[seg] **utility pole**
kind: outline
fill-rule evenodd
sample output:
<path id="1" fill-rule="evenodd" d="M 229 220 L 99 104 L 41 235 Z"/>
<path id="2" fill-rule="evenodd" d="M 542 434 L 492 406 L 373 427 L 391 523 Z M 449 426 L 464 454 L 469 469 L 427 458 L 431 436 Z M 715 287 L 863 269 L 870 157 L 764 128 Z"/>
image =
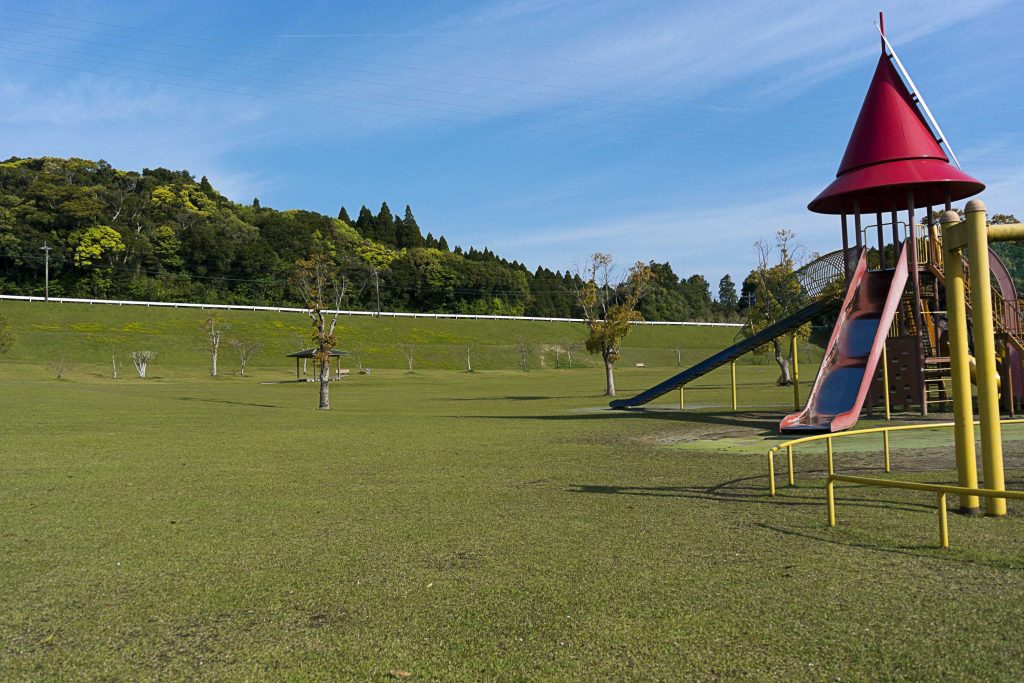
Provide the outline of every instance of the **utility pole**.
<path id="1" fill-rule="evenodd" d="M 48 290 L 49 266 L 50 250 L 52 249 L 44 240 L 44 244 L 41 248 L 45 253 L 45 278 L 44 293 L 45 301 L 49 301 Z"/>

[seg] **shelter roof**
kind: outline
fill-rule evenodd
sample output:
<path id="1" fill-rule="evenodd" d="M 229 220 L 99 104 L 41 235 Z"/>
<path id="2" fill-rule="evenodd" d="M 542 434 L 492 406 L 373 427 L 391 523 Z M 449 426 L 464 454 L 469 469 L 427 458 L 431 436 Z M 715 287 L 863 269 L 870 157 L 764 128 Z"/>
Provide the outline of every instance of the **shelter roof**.
<path id="1" fill-rule="evenodd" d="M 301 358 L 314 358 L 317 352 L 317 349 L 308 349 L 300 351 L 287 354 L 286 357 Z M 351 355 L 351 352 L 344 351 L 340 351 L 336 349 L 332 349 L 330 353 L 330 357 L 336 357 L 348 355 Z"/>

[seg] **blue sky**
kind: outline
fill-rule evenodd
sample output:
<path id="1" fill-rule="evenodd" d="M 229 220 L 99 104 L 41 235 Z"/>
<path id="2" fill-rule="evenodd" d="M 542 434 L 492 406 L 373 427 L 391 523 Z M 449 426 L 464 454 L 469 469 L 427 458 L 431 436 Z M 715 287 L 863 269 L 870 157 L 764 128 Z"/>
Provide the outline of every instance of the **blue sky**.
<path id="1" fill-rule="evenodd" d="M 808 213 L 805 205 L 833 178 L 878 56 L 877 4 L 858 2 L 625 2 L 590 0 L 508 0 L 501 2 L 262 2 L 238 3 L 77 0 L 70 2 L 0 0 L 0 156 L 80 156 L 131 169 L 162 166 L 204 175 L 234 200 L 335 214 L 342 204 L 354 215 L 363 203 L 375 211 L 385 199 L 396 213 L 410 203 L 422 228 L 446 236 L 451 244 L 486 246 L 529 265 L 564 269 L 595 251 L 611 252 L 620 262 L 667 259 L 681 276 L 700 272 L 715 284 L 726 271 L 741 279 L 754 263 L 753 241 L 789 227 L 812 252 L 839 247 L 837 219 Z M 1000 0 L 887 2 L 886 30 L 968 172 L 990 185 L 983 197 L 991 210 L 1024 214 L 1024 3 Z"/>

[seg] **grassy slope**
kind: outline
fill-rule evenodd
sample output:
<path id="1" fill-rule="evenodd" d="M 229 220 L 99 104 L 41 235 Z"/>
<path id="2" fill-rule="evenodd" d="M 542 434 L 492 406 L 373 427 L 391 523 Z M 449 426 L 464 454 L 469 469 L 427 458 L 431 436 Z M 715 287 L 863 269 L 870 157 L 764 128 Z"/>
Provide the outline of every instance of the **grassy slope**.
<path id="1" fill-rule="evenodd" d="M 617 413 L 601 410 L 600 371 L 528 373 L 379 372 L 334 385 L 332 412 L 316 412 L 314 384 L 262 385 L 253 380 L 203 378 L 201 369 L 180 368 L 168 379 L 111 381 L 80 367 L 70 381 L 56 382 L 42 365 L 6 361 L 0 364 L 2 443 L 0 505 L 0 679 L 237 679 L 261 677 L 382 680 L 393 669 L 411 671 L 417 680 L 575 679 L 1021 679 L 1024 638 L 1024 521 L 1017 513 L 1004 520 L 951 516 L 952 550 L 935 550 L 935 514 L 930 496 L 849 488 L 840 492 L 840 527 L 826 530 L 820 482 L 766 498 L 762 437 L 772 420 L 741 423 L 728 413 Z M 770 387 L 771 368 L 754 366 L 744 372 L 750 404 L 785 404 L 789 391 Z M 661 373 L 628 368 L 619 379 L 625 391 L 642 389 Z M 708 403 L 724 404 L 726 390 L 711 383 L 698 394 Z M 719 437 L 747 439 L 748 450 L 716 449 Z M 802 468 L 820 467 L 820 454 L 801 455 Z M 700 435 L 708 440 L 683 450 L 672 445 Z M 1019 442 L 1007 442 L 1008 458 L 1020 458 Z M 907 455 L 894 439 L 896 467 Z M 947 473 L 913 476 L 948 480 Z"/>
<path id="2" fill-rule="evenodd" d="M 77 363 L 108 364 L 112 345 L 125 364 L 130 350 L 154 350 L 158 355 L 153 371 L 168 366 L 200 367 L 208 363 L 200 328 L 206 314 L 198 310 L 0 301 L 0 314 L 11 320 L 18 342 L 8 355 L 11 360 L 50 361 L 64 355 Z M 514 347 L 522 340 L 531 343 L 530 365 L 535 368 L 555 366 L 554 346 L 569 340 L 583 341 L 585 330 L 580 324 L 514 321 L 373 318 L 359 316 L 339 318 L 339 347 L 344 349 L 363 348 L 363 364 L 372 367 L 405 367 L 405 360 L 394 344 L 415 343 L 418 368 L 464 369 L 466 344 L 473 344 L 474 366 L 478 369 L 517 368 L 520 356 Z M 639 326 L 627 337 L 622 366 L 643 362 L 649 366 L 668 368 L 676 366 L 675 346 L 683 349 L 683 363 L 693 363 L 732 343 L 737 328 Z M 309 322 L 305 315 L 231 311 L 221 313 L 229 328 L 224 336 L 263 340 L 267 347 L 251 362 L 254 368 L 278 369 L 285 374 L 294 367 L 284 354 L 308 346 Z M 801 356 L 809 362 L 820 359 L 820 348 L 808 347 Z M 225 347 L 222 368 L 234 370 L 234 355 Z M 584 351 L 574 355 L 574 362 L 593 363 Z M 746 357 L 744 363 L 767 363 L 769 359 Z"/>

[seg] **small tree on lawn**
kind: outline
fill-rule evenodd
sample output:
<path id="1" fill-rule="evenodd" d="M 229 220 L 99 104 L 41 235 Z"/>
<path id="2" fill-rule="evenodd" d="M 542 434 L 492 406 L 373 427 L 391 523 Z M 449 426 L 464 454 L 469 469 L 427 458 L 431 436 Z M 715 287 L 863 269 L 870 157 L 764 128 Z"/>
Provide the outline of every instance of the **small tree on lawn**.
<path id="1" fill-rule="evenodd" d="M 151 351 L 133 351 L 130 355 L 140 378 L 146 378 L 148 364 L 155 358 L 156 353 Z"/>
<path id="2" fill-rule="evenodd" d="M 245 372 L 247 364 L 251 359 L 254 356 L 262 350 L 263 346 L 262 342 L 255 342 L 238 339 L 232 339 L 229 343 L 238 355 L 240 367 L 239 375 L 243 377 L 246 376 Z"/>
<path id="3" fill-rule="evenodd" d="M 794 233 L 783 229 L 776 233 L 773 246 L 761 240 L 755 243 L 758 265 L 748 276 L 749 288 L 753 293 L 748 305 L 744 310 L 747 320 L 744 332 L 751 336 L 793 313 L 804 303 L 801 286 L 795 274 L 797 260 L 802 252 L 800 245 L 796 243 Z M 780 370 L 780 375 L 777 381 L 778 386 L 792 386 L 791 349 L 783 349 L 781 340 L 777 338 L 754 352 L 763 353 L 770 349 Z M 798 340 L 809 338 L 810 323 L 800 326 L 796 333 Z"/>
<path id="4" fill-rule="evenodd" d="M 475 347 L 471 344 L 465 346 L 466 370 L 467 373 L 473 373 L 474 371 L 472 365 L 472 359 L 471 357 Z"/>
<path id="5" fill-rule="evenodd" d="M 344 292 L 344 280 L 339 286 L 339 276 L 335 264 L 323 253 L 297 260 L 292 282 L 302 298 L 312 323 L 312 332 L 311 336 L 314 346 L 314 360 L 318 364 L 320 388 L 319 395 L 319 410 L 326 410 L 330 409 L 329 398 L 330 364 L 332 351 L 336 344 L 335 329 Z M 329 304 L 333 304 L 334 314 L 329 313 Z"/>
<path id="6" fill-rule="evenodd" d="M 207 348 L 211 355 L 211 377 L 218 377 L 218 354 L 221 343 L 222 333 L 225 327 L 217 310 L 212 310 L 202 324 L 202 328 Z"/>
<path id="7" fill-rule="evenodd" d="M 415 345 L 409 343 L 400 343 L 395 346 L 405 357 L 407 364 L 408 372 L 410 373 L 414 372 Z"/>
<path id="8" fill-rule="evenodd" d="M 524 372 L 528 372 L 528 358 L 533 346 L 528 341 L 519 341 L 515 347 L 520 356 L 520 362 L 521 368 Z"/>
<path id="9" fill-rule="evenodd" d="M 570 340 L 562 343 L 561 346 L 566 355 L 569 369 L 573 368 L 572 354 L 578 352 L 584 348 L 584 346 L 581 342 L 574 340 Z"/>
<path id="10" fill-rule="evenodd" d="M 616 279 L 614 266 L 611 256 L 595 252 L 589 259 L 582 272 L 576 273 L 581 284 L 576 290 L 576 298 L 589 332 L 585 345 L 588 352 L 600 355 L 604 363 L 606 380 L 606 396 L 615 397 L 614 364 L 620 357 L 621 346 L 633 323 L 643 319 L 636 307 L 649 289 L 655 277 L 651 267 L 639 261 L 631 267 L 624 277 Z"/>

